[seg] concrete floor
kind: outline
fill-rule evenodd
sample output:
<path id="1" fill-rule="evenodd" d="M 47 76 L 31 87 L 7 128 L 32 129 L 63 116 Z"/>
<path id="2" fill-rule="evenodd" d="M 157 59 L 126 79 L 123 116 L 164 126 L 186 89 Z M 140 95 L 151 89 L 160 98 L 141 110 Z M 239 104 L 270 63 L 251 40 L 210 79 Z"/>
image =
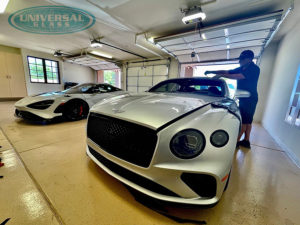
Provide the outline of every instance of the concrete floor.
<path id="1" fill-rule="evenodd" d="M 4 179 L 0 179 L 0 223 L 7 218 L 12 218 L 6 225 L 42 225 L 55 224 L 78 225 L 119 225 L 143 225 L 176 224 L 175 222 L 137 203 L 132 196 L 122 184 L 98 168 L 85 154 L 85 120 L 76 122 L 42 125 L 29 124 L 13 117 L 13 102 L 0 102 L 0 134 L 1 156 L 6 166 L 0 168 L 0 175 L 4 175 Z M 252 140 L 252 150 L 241 149 L 237 150 L 234 161 L 232 175 L 228 190 L 226 191 L 218 205 L 210 209 L 186 209 L 168 208 L 171 213 L 180 217 L 199 220 L 204 220 L 211 225 L 291 225 L 300 224 L 300 169 L 296 167 L 263 128 L 259 125 L 255 125 Z"/>

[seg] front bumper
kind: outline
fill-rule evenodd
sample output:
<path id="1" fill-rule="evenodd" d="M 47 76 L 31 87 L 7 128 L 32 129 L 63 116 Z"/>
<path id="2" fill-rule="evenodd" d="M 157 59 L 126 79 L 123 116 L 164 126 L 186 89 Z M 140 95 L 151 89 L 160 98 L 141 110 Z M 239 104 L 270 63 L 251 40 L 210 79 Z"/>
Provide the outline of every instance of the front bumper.
<path id="1" fill-rule="evenodd" d="M 211 109 L 211 112 L 202 111 L 198 111 L 175 122 L 163 129 L 157 132 L 157 143 L 149 166 L 145 167 L 140 166 L 134 163 L 118 157 L 110 151 L 106 151 L 90 138 L 100 138 L 88 133 L 87 143 L 88 147 L 87 152 L 90 158 L 104 170 L 112 176 L 131 187 L 149 196 L 159 200 L 175 203 L 195 205 L 214 205 L 219 201 L 223 193 L 230 172 L 238 134 L 239 120 L 234 116 L 223 109 Z M 198 156 L 192 159 L 187 160 L 178 158 L 170 151 L 170 141 L 175 134 L 184 129 L 199 129 L 204 135 L 206 140 L 210 140 L 211 135 L 217 130 L 222 129 L 226 130 L 230 137 L 228 142 L 225 146 L 218 148 L 214 147 L 210 141 L 206 141 L 206 145 L 204 151 Z M 140 179 L 132 179 L 127 175 L 131 174 L 136 177 L 143 177 Z M 98 127 L 88 127 L 88 129 L 99 129 L 100 124 Z M 120 147 L 119 152 L 124 152 L 125 148 Z M 88 126 L 93 121 L 89 119 Z M 142 180 L 147 180 L 146 186 Z M 146 139 L 144 144 L 149 144 Z M 128 145 L 133 144 L 129 141 Z M 118 172 L 121 170 L 126 172 Z"/>
<path id="2" fill-rule="evenodd" d="M 215 190 L 215 195 L 210 197 L 201 197 L 197 194 L 181 179 L 181 175 L 185 172 L 179 169 L 177 170 L 173 168 L 159 168 L 154 166 L 147 168 L 142 168 L 134 165 L 110 155 L 101 149 L 94 143 L 90 140 L 88 140 L 87 153 L 92 160 L 105 171 L 112 176 L 129 186 L 149 196 L 159 200 L 169 202 L 181 204 L 200 205 L 213 205 L 218 202 L 222 195 L 226 182 L 222 181 L 218 176 L 211 174 L 208 176 L 215 178 L 216 183 Z M 198 184 L 202 186 L 207 184 Z"/>
<path id="3" fill-rule="evenodd" d="M 62 115 L 62 113 L 55 113 L 52 111 L 48 109 L 44 110 L 41 110 L 29 108 L 25 106 L 19 107 L 21 106 L 17 106 L 16 105 L 15 116 L 21 118 L 28 120 L 36 121 L 45 120 L 51 120 L 57 117 L 63 116 Z"/>

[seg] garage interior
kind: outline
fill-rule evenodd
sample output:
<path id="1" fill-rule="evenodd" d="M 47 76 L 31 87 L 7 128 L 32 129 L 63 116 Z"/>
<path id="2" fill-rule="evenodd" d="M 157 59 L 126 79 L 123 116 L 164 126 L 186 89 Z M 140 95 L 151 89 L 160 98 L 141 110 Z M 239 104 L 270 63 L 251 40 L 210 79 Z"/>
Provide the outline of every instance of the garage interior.
<path id="1" fill-rule="evenodd" d="M 164 211 L 177 218 L 186 218 L 186 224 L 196 224 L 200 221 L 213 225 L 293 225 L 300 224 L 299 208 L 300 204 L 300 62 L 300 0 L 139 0 L 5 0 L 0 3 L 0 155 L 3 165 L 0 169 L 0 224 L 14 225 L 57 224 L 65 225 L 126 224 L 178 224 L 173 217 L 166 216 Z M 245 49 L 251 49 L 255 55 L 255 62 L 261 70 L 258 86 L 259 99 L 254 118 L 254 125 L 251 138 L 251 150 L 241 147 L 235 152 L 229 186 L 217 205 L 210 208 L 166 206 L 158 211 L 137 201 L 124 185 L 97 166 L 86 154 L 86 119 L 73 122 L 42 123 L 30 122 L 15 117 L 15 103 L 23 97 L 37 95 L 41 93 L 63 91 L 65 83 L 108 83 L 126 91 L 142 93 L 157 83 L 171 78 L 204 77 L 204 70 L 232 69 L 239 67 L 238 56 Z M 42 6 L 65 6 L 87 11 L 95 17 L 95 23 L 87 29 L 71 33 L 49 34 L 30 32 L 15 28 L 10 22 L 10 16 L 19 10 Z M 184 9 L 199 5 L 207 18 L 201 22 L 192 24 L 183 24 Z M 228 81 L 228 86 L 233 95 L 237 82 Z"/>

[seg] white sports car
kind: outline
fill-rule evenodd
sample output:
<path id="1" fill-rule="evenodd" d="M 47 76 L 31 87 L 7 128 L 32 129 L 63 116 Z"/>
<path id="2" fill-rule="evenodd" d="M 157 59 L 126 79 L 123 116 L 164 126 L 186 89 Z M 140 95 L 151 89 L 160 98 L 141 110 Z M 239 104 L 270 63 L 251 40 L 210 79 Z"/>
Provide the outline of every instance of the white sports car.
<path id="1" fill-rule="evenodd" d="M 97 104 L 90 110 L 87 127 L 87 153 L 92 160 L 108 173 L 131 187 L 151 197 L 168 202 L 201 205 L 212 205 L 218 202 L 229 180 L 233 157 L 241 123 L 240 114 L 235 100 L 229 98 L 229 93 L 226 82 L 220 79 L 200 78 L 183 78 L 164 81 L 151 88 L 147 93 L 137 94 L 129 94 L 112 98 Z M 246 97 L 245 93 L 240 92 L 240 97 Z"/>
<path id="2" fill-rule="evenodd" d="M 24 98 L 15 103 L 15 115 L 18 117 L 29 120 L 38 121 L 49 121 L 61 117 L 63 117 L 68 120 L 79 120 L 85 118 L 88 114 L 90 108 L 95 104 L 101 100 L 126 93 L 120 89 L 115 87 L 108 84 L 101 84 L 88 83 L 84 84 L 78 85 L 66 90 L 59 92 L 55 92 L 45 93 L 27 97 Z"/>

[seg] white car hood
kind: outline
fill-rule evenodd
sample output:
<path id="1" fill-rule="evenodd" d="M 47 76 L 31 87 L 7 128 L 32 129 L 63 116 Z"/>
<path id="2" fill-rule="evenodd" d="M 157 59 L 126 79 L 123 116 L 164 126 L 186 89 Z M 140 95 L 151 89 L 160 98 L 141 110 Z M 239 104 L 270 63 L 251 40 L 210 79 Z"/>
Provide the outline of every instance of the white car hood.
<path id="1" fill-rule="evenodd" d="M 106 101 L 94 105 L 90 111 L 96 113 L 113 117 L 137 123 L 142 124 L 153 129 L 156 129 L 173 120 L 195 109 L 213 102 L 223 99 L 223 97 L 216 97 L 196 95 L 186 94 L 162 94 L 144 93 L 142 94 L 129 94 L 112 98 Z"/>
<path id="2" fill-rule="evenodd" d="M 24 98 L 20 100 L 15 103 L 15 106 L 20 107 L 27 106 L 27 105 L 32 103 L 41 101 L 46 100 L 53 100 L 57 98 L 58 97 L 62 97 L 66 94 L 62 92 L 50 92 L 48 93 L 44 93 L 36 95 L 29 96 Z"/>

